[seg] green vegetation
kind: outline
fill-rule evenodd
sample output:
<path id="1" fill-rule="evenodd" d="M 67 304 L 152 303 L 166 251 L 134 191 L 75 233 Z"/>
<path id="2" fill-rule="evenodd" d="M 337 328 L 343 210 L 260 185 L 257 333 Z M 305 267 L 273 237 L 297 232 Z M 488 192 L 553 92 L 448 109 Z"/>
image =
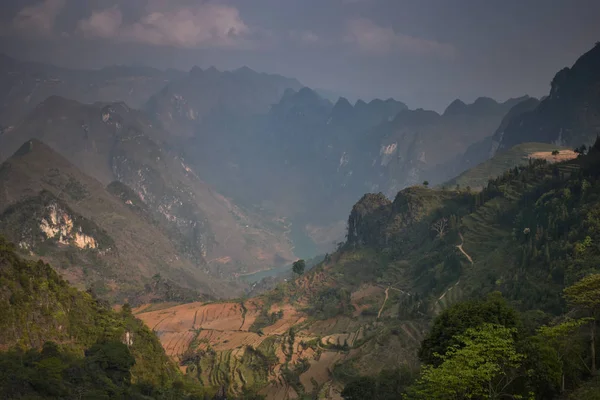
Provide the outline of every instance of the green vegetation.
<path id="1" fill-rule="evenodd" d="M 184 382 L 175 365 L 170 362 L 155 335 L 132 315 L 129 307 L 125 306 L 120 313 L 112 311 L 106 304 L 87 293 L 77 291 L 57 275 L 50 266 L 41 262 L 25 261 L 16 254 L 14 246 L 0 236 L 0 347 L 11 349 L 0 355 L 0 392 L 4 398 L 78 398 L 89 395 L 95 398 L 133 398 L 139 394 L 147 395 L 153 398 L 167 398 L 174 393 L 204 393 L 202 389 Z"/>
<path id="2" fill-rule="evenodd" d="M 592 375 L 596 375 L 596 329 L 600 313 L 600 274 L 595 274 L 586 277 L 570 287 L 566 288 L 564 292 L 567 299 L 570 304 L 580 309 L 590 315 L 590 348 L 591 366 L 590 371 Z"/>
<path id="3" fill-rule="evenodd" d="M 522 325 L 518 313 L 506 303 L 499 293 L 492 294 L 484 301 L 470 301 L 459 303 L 441 313 L 435 320 L 419 351 L 419 357 L 423 363 L 437 365 L 442 362 L 442 358 L 447 350 L 457 346 L 456 340 L 469 329 L 475 328 L 484 324 L 494 324 L 512 328 L 520 327 Z"/>
<path id="4" fill-rule="evenodd" d="M 298 260 L 293 263 L 292 268 L 293 273 L 297 275 L 301 275 L 304 273 L 306 266 L 306 264 L 304 260 L 302 259 L 300 260 Z"/>
<path id="5" fill-rule="evenodd" d="M 256 318 L 252 325 L 249 327 L 249 331 L 258 333 L 262 333 L 262 329 L 272 325 L 283 317 L 283 312 L 281 311 L 269 313 L 270 306 L 263 306 L 260 314 Z"/>
<path id="6" fill-rule="evenodd" d="M 502 174 L 506 171 L 517 166 L 527 165 L 529 156 L 533 153 L 538 152 L 549 152 L 553 155 L 557 155 L 559 151 L 555 145 L 544 143 L 521 143 L 507 150 L 500 152 L 490 159 L 464 172 L 457 177 L 443 184 L 442 186 L 451 188 L 460 185 L 460 187 L 470 187 L 478 190 L 484 188 L 489 180 L 493 179 Z M 566 148 L 561 148 L 561 150 L 566 150 Z"/>
<path id="7" fill-rule="evenodd" d="M 397 400 L 414 381 L 416 376 L 415 372 L 405 367 L 394 370 L 384 370 L 375 377 L 360 377 L 350 382 L 344 389 L 341 396 L 346 400 L 361 400 L 365 399 L 382 400 Z"/>
<path id="8" fill-rule="evenodd" d="M 81 398 L 108 399 L 203 399 L 205 393 L 202 389 L 182 378 L 163 386 L 156 386 L 149 382 L 140 381 L 132 383 L 132 370 L 137 362 L 127 345 L 117 341 L 98 342 L 86 350 L 84 356 L 78 355 L 52 342 L 46 342 L 41 350 L 33 349 L 28 350 L 14 349 L 0 354 L 0 394 L 5 398 L 60 399 L 77 399 Z"/>
<path id="9" fill-rule="evenodd" d="M 423 369 L 414 394 L 414 398 L 431 399 L 464 398 L 501 398 L 513 394 L 504 391 L 519 375 L 519 370 L 526 355 L 517 352 L 514 337 L 516 330 L 493 324 L 484 324 L 476 328 L 468 328 L 464 335 L 453 336 L 458 344 L 445 348 L 445 355 L 437 355 L 441 361 L 440 365 L 436 367 L 427 364 Z"/>
<path id="10" fill-rule="evenodd" d="M 310 304 L 307 310 L 306 310 L 309 315 L 317 319 L 326 319 L 341 315 L 348 315 L 353 309 L 350 303 L 350 292 L 342 288 L 326 288 L 319 292 L 317 295 L 310 299 Z"/>
<path id="11" fill-rule="evenodd" d="M 355 290 L 359 283 L 350 278 L 359 275 L 363 281 L 374 281 L 386 287 L 398 287 L 411 295 L 387 301 L 399 305 L 398 318 L 418 321 L 419 316 L 437 315 L 421 345 L 419 354 L 423 365 L 420 379 L 410 388 L 394 394 L 408 399 L 516 398 L 546 399 L 557 398 L 590 398 L 598 380 L 592 379 L 597 363 L 597 339 L 600 249 L 600 141 L 581 156 L 568 162 L 549 164 L 543 160 L 531 160 L 525 165 L 515 167 L 490 180 L 480 192 L 431 190 L 415 187 L 404 190 L 391 202 L 379 195 L 366 195 L 355 207 L 350 217 L 348 241 L 340 253 L 334 254 L 328 272 L 342 288 Z M 367 367 L 361 367 L 361 358 L 353 357 L 354 372 L 350 368 L 341 380 L 351 387 L 361 373 L 374 377 Z M 372 391 L 374 378 L 365 378 L 361 385 Z M 414 311 L 407 312 L 405 305 L 414 304 Z M 391 324 L 390 320 L 381 318 L 382 324 Z M 371 346 L 368 339 L 363 346 Z"/>

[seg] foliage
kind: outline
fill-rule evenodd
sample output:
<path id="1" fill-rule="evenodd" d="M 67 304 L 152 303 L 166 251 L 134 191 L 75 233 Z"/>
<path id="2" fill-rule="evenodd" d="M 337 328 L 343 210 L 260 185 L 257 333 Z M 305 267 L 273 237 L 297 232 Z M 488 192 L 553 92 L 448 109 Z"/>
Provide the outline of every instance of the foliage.
<path id="1" fill-rule="evenodd" d="M 564 290 L 565 297 L 569 303 L 577 307 L 583 308 L 591 316 L 590 323 L 591 372 L 594 376 L 596 372 L 596 330 L 597 322 L 600 315 L 600 274 L 593 274 L 582 279 L 578 282 Z"/>
<path id="2" fill-rule="evenodd" d="M 416 373 L 407 367 L 403 367 L 392 370 L 384 370 L 374 377 L 365 376 L 354 379 L 343 388 L 342 396 L 345 400 L 361 400 L 365 399 L 382 400 L 394 400 L 399 399 L 406 390 L 414 381 Z"/>
<path id="3" fill-rule="evenodd" d="M 304 260 L 302 259 L 294 262 L 292 266 L 292 271 L 297 275 L 301 275 L 304 273 L 306 266 L 306 264 Z"/>
<path id="4" fill-rule="evenodd" d="M 485 323 L 492 323 L 511 328 L 520 328 L 521 322 L 518 313 L 508 305 L 501 295 L 496 293 L 491 295 L 484 301 L 468 301 L 459 303 L 443 311 L 435 320 L 427 336 L 422 343 L 419 353 L 420 360 L 426 364 L 439 365 L 445 352 L 457 344 L 457 337 L 465 332 L 470 328 L 474 328 Z"/>
<path id="5" fill-rule="evenodd" d="M 0 237 L 0 346 L 13 349 L 2 355 L 2 390 L 23 395 L 30 393 L 39 396 L 64 396 L 51 393 L 56 389 L 68 397 L 91 386 L 100 385 L 115 396 L 126 395 L 132 386 L 156 393 L 168 390 L 181 378 L 175 365 L 170 362 L 155 335 L 131 314 L 130 308 L 126 307 L 119 313 L 112 311 L 106 304 L 87 293 L 74 289 L 47 264 L 22 260 L 16 253 L 14 246 Z M 32 386 L 27 382 L 36 382 L 37 376 L 45 377 L 51 382 L 46 386 Z M 14 381 L 10 372 L 13 368 L 19 372 Z"/>
<path id="6" fill-rule="evenodd" d="M 473 398 L 498 399 L 506 395 L 511 383 L 521 374 L 518 370 L 524 360 L 525 356 L 517 351 L 514 338 L 517 329 L 487 323 L 475 328 L 468 328 L 464 334 L 455 337 L 459 344 L 451 345 L 446 351 L 445 355 L 438 355 L 442 363 L 437 367 L 430 365 L 424 367 L 414 393 L 416 398 L 431 399 L 451 399 L 460 398 L 469 399 Z"/>
<path id="7" fill-rule="evenodd" d="M 318 319 L 326 319 L 341 315 L 347 314 L 351 312 L 353 308 L 350 301 L 350 293 L 346 290 L 342 288 L 326 288 L 319 292 L 317 295 L 310 299 L 310 304 L 307 310 L 308 314 Z"/>
<path id="8" fill-rule="evenodd" d="M 203 390 L 190 382 L 175 381 L 166 386 L 155 386 L 147 382 L 131 383 L 131 372 L 135 359 L 127 346 L 120 342 L 107 341 L 97 343 L 87 350 L 84 357 L 77 353 L 73 353 L 65 346 L 60 346 L 52 342 L 46 342 L 41 350 L 34 349 L 26 350 L 15 348 L 0 354 L 0 394 L 3 398 L 68 399 L 88 398 L 109 399 L 139 399 L 143 398 L 158 399 L 189 399 L 196 398 L 189 393 L 204 394 Z"/>
<path id="9" fill-rule="evenodd" d="M 283 317 L 283 311 L 273 312 L 269 312 L 271 307 L 270 303 L 267 303 L 262 306 L 260 314 L 256 318 L 252 325 L 249 327 L 249 331 L 258 333 L 262 333 L 262 329 L 272 325 Z"/>

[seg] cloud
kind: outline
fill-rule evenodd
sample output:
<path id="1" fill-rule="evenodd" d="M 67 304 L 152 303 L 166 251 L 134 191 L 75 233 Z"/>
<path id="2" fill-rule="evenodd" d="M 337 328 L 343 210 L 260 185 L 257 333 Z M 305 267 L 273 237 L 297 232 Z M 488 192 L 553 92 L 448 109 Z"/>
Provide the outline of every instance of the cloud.
<path id="1" fill-rule="evenodd" d="M 66 0 L 45 0 L 41 2 L 30 6 L 25 7 L 19 11 L 12 21 L 12 27 L 17 31 L 31 35 L 32 34 L 42 34 L 47 35 L 52 33 L 54 29 L 56 17 L 58 16 L 66 4 Z"/>
<path id="2" fill-rule="evenodd" d="M 317 45 L 323 42 L 321 38 L 317 34 L 312 31 L 308 30 L 293 30 L 289 32 L 290 39 L 293 41 L 303 45 Z"/>
<path id="3" fill-rule="evenodd" d="M 111 38 L 118 36 L 120 30 L 123 22 L 123 16 L 118 6 L 114 6 L 107 9 L 98 11 L 93 11 L 90 17 L 79 21 L 77 25 L 79 31 L 86 37 Z"/>
<path id="4" fill-rule="evenodd" d="M 348 21 L 346 28 L 345 42 L 356 46 L 360 51 L 371 54 L 378 54 L 382 55 L 394 52 L 399 52 L 446 57 L 452 57 L 455 53 L 455 48 L 451 45 L 432 40 L 416 37 L 395 32 L 392 27 L 382 27 L 367 19 L 360 18 Z"/>
<path id="5" fill-rule="evenodd" d="M 118 6 L 92 12 L 91 17 L 78 21 L 78 31 L 87 37 L 96 38 L 114 39 L 160 46 L 171 46 L 187 48 L 214 47 L 223 47 L 242 48 L 251 47 L 255 44 L 256 36 L 260 35 L 261 31 L 251 29 L 242 19 L 237 8 L 225 5 L 213 3 L 206 3 L 194 5 L 177 7 L 169 10 L 164 8 L 148 7 L 138 20 L 125 24 L 122 12 Z"/>

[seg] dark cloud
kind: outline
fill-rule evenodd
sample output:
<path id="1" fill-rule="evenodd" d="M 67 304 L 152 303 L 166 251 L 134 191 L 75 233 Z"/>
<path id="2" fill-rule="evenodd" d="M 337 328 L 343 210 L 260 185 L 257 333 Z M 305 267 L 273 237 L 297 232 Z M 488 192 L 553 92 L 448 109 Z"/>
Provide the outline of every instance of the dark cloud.
<path id="1" fill-rule="evenodd" d="M 234 68 L 244 65 L 257 69 L 296 77 L 308 85 L 365 97 L 395 97 L 415 106 L 442 108 L 456 97 L 469 101 L 483 94 L 501 99 L 526 93 L 539 96 L 545 93 L 555 71 L 570 64 L 600 38 L 600 27 L 595 17 L 600 14 L 600 2 L 593 0 L 491 0 L 483 2 L 476 0 L 421 0 L 417 1 L 391 0 L 45 0 L 3 0 L 0 4 L 1 35 L 0 50 L 19 57 L 77 67 L 95 67 L 115 63 L 131 63 L 187 69 L 196 64 L 205 67 Z"/>

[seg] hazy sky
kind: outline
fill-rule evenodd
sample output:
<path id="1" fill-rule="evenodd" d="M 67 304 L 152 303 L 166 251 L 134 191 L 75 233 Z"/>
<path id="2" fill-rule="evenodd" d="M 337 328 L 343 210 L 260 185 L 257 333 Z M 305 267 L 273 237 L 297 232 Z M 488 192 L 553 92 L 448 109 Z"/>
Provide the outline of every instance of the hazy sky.
<path id="1" fill-rule="evenodd" d="M 468 101 L 483 95 L 502 100 L 527 93 L 536 96 L 547 94 L 550 80 L 559 69 L 572 63 L 600 39 L 600 0 L 215 0 L 0 0 L 0 51 L 22 59 L 48 62 L 69 67 L 99 67 L 111 64 L 142 64 L 161 68 L 172 67 L 188 70 L 193 65 L 231 69 L 246 65 L 256 70 L 277 73 L 297 78 L 307 86 L 332 90 L 351 97 L 394 97 L 414 107 L 442 109 L 456 97 Z"/>

